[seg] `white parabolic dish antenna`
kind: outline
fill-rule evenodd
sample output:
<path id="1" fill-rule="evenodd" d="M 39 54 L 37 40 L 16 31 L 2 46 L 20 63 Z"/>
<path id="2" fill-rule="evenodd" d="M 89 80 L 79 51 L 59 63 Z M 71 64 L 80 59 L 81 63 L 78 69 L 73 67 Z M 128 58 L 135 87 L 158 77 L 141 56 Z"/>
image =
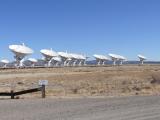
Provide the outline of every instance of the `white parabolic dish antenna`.
<path id="1" fill-rule="evenodd" d="M 58 52 L 59 55 L 64 58 L 68 59 L 72 57 L 71 55 L 66 52 Z"/>
<path id="2" fill-rule="evenodd" d="M 37 59 L 33 58 L 29 58 L 28 60 L 33 63 L 37 63 L 39 61 Z"/>
<path id="3" fill-rule="evenodd" d="M 34 58 L 30 58 L 27 60 L 31 62 L 31 66 L 34 67 L 35 65 L 38 61 L 38 60 Z"/>
<path id="4" fill-rule="evenodd" d="M 62 59 L 63 63 L 64 61 L 64 66 L 68 66 L 70 63 L 73 57 L 72 55 L 66 52 L 58 52 L 58 54 Z"/>
<path id="5" fill-rule="evenodd" d="M 109 55 L 113 61 L 113 65 L 116 65 L 116 61 L 120 61 L 120 65 L 122 65 L 123 61 L 127 59 L 126 58 L 120 55 L 114 54 L 109 54 Z"/>
<path id="6" fill-rule="evenodd" d="M 79 58 L 83 60 L 87 60 L 85 59 L 90 58 L 83 55 L 79 55 Z"/>
<path id="7" fill-rule="evenodd" d="M 47 66 L 50 67 L 51 66 L 52 58 L 54 57 L 58 57 L 58 54 L 54 51 L 51 49 L 43 49 L 39 51 L 41 52 L 41 54 L 46 58 L 44 59 L 48 62 Z"/>
<path id="8" fill-rule="evenodd" d="M 33 50 L 32 49 L 28 47 L 23 44 L 24 45 L 10 45 L 9 48 L 15 55 L 20 56 L 22 55 L 23 56 L 29 55 L 33 53 Z"/>
<path id="9" fill-rule="evenodd" d="M 40 51 L 43 56 L 48 58 L 49 56 L 49 58 L 56 57 L 59 55 L 54 51 L 52 49 L 48 50 L 50 49 L 43 49 Z"/>
<path id="10" fill-rule="evenodd" d="M 109 54 L 109 56 L 113 59 L 118 59 L 119 57 L 119 55 L 113 54 Z"/>
<path id="11" fill-rule="evenodd" d="M 74 65 L 79 64 L 79 66 L 84 65 L 85 65 L 86 57 L 85 56 L 80 54 L 70 53 L 69 55 L 73 62 L 73 66 L 76 66 Z"/>
<path id="12" fill-rule="evenodd" d="M 14 59 L 15 57 L 18 66 L 21 66 L 20 63 L 24 58 L 24 57 L 33 53 L 34 51 L 30 48 L 26 46 L 23 44 L 21 45 L 9 45 L 9 49 L 15 54 Z"/>
<path id="13" fill-rule="evenodd" d="M 101 61 L 104 66 L 105 62 L 105 61 L 109 60 L 109 58 L 103 55 L 99 55 L 95 54 L 96 55 L 93 55 L 96 59 L 98 63 L 98 65 L 101 65 Z"/>
<path id="14" fill-rule="evenodd" d="M 109 60 L 109 58 L 103 55 L 99 55 L 95 54 L 96 55 L 92 55 L 96 58 L 102 60 Z"/>
<path id="15" fill-rule="evenodd" d="M 86 58 L 86 57 L 80 54 L 71 53 L 63 52 L 58 52 L 59 56 L 61 57 L 63 62 L 64 62 L 64 66 L 67 66 L 65 65 L 69 66 L 71 64 L 74 66 L 79 63 L 79 67 L 80 66 L 83 64 L 85 64 Z"/>
<path id="16" fill-rule="evenodd" d="M 144 60 L 148 59 L 144 56 L 139 54 L 138 57 L 140 60 L 141 64 L 145 63 L 144 62 Z"/>
<path id="17" fill-rule="evenodd" d="M 78 60 L 80 60 L 79 65 L 79 66 L 84 65 L 86 65 L 86 61 L 89 57 L 84 56 L 86 55 L 80 55 L 82 54 L 78 55 Z"/>
<path id="18" fill-rule="evenodd" d="M 139 58 L 145 60 L 147 59 L 145 56 L 139 55 L 138 56 Z"/>
<path id="19" fill-rule="evenodd" d="M 59 57 L 54 57 L 52 58 L 54 61 L 61 62 L 61 58 Z"/>
<path id="20" fill-rule="evenodd" d="M 6 64 L 10 63 L 9 62 L 9 60 L 5 59 L 4 59 L 0 61 L 3 63 Z"/>
<path id="21" fill-rule="evenodd" d="M 6 67 L 9 62 L 10 61 L 6 59 L 2 59 L 4 60 L 1 60 L 1 64 L 2 63 L 5 65 L 2 67 L 6 68 Z"/>

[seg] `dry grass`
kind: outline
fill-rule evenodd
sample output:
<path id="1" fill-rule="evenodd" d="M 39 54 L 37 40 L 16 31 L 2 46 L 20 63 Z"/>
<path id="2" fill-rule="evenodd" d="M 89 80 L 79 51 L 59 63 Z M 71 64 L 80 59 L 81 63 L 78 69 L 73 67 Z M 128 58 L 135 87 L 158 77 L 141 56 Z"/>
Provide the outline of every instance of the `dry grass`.
<path id="1" fill-rule="evenodd" d="M 49 85 L 47 88 L 47 96 L 115 96 L 138 95 L 148 95 L 159 94 L 160 90 L 160 66 L 152 66 L 149 65 L 145 66 L 130 66 L 108 67 L 83 67 L 71 68 L 73 67 L 67 68 L 51 68 L 29 69 L 16 69 L 0 70 L 0 84 L 13 84 L 16 86 L 15 90 L 19 90 L 31 88 L 36 86 L 38 82 L 38 80 L 45 79 L 49 80 Z M 8 91 L 11 89 L 9 88 L 1 87 L 0 90 L 3 91 Z M 29 96 L 38 96 L 37 92 L 36 94 L 26 95 Z"/>

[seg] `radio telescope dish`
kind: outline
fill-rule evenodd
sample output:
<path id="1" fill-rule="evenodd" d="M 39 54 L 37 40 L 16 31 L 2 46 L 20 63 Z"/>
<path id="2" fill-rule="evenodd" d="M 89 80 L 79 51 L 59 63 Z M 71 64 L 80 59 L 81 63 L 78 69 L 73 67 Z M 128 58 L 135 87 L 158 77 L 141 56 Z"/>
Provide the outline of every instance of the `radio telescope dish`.
<path id="1" fill-rule="evenodd" d="M 70 54 L 70 59 L 71 59 L 73 60 L 69 60 L 73 62 L 73 66 L 77 66 L 76 65 L 79 59 L 79 55 L 78 54 L 70 53 L 69 56 Z"/>
<path id="2" fill-rule="evenodd" d="M 16 61 L 17 65 L 16 63 L 16 67 L 22 67 L 23 65 L 22 61 L 23 61 L 24 58 L 28 55 L 32 54 L 33 52 L 34 51 L 30 48 L 24 45 L 24 43 L 21 45 L 9 45 L 9 49 L 12 50 L 10 51 L 14 53 L 14 57 Z"/>
<path id="3" fill-rule="evenodd" d="M 123 63 L 126 59 L 124 56 L 119 55 L 119 56 L 120 65 L 124 64 Z"/>
<path id="4" fill-rule="evenodd" d="M 78 55 L 79 57 L 78 58 L 80 59 L 77 59 L 81 62 L 79 62 L 79 66 L 86 65 L 86 60 L 90 57 L 86 57 L 85 55 Z"/>
<path id="5" fill-rule="evenodd" d="M 70 58 L 71 58 L 73 62 L 73 66 L 76 66 L 78 64 L 80 66 L 87 64 L 85 62 L 87 58 L 83 55 L 80 54 L 70 53 Z"/>
<path id="6" fill-rule="evenodd" d="M 74 57 L 70 54 L 66 52 L 58 52 L 58 54 L 61 58 L 63 62 L 64 66 L 69 66 L 69 65 L 71 62 L 73 58 Z"/>
<path id="7" fill-rule="evenodd" d="M 40 51 L 43 56 L 47 58 L 57 57 L 58 55 L 56 52 L 51 49 L 50 50 L 48 49 L 43 49 Z"/>
<path id="8" fill-rule="evenodd" d="M 48 49 L 43 49 L 39 51 L 42 52 L 40 53 L 44 56 L 44 60 L 49 64 L 46 66 L 50 67 L 51 65 L 52 59 L 53 57 L 57 57 L 58 55 L 56 52 L 51 49 L 50 50 Z"/>
<path id="9" fill-rule="evenodd" d="M 114 54 L 109 54 L 109 55 L 113 61 L 113 65 L 116 65 L 116 63 L 118 60 L 118 55 Z"/>
<path id="10" fill-rule="evenodd" d="M 120 65 L 122 65 L 124 60 L 126 60 L 126 58 L 120 55 L 114 54 L 109 54 L 109 55 L 113 61 L 113 65 L 116 65 L 116 62 L 119 61 L 120 61 Z"/>
<path id="11" fill-rule="evenodd" d="M 144 56 L 139 54 L 138 57 L 139 58 L 142 65 L 144 64 L 144 60 L 146 60 L 148 59 Z"/>
<path id="12" fill-rule="evenodd" d="M 6 68 L 8 63 L 10 62 L 8 61 L 10 60 L 5 59 L 1 60 L 1 64 L 2 62 L 4 66 L 2 67 L 5 68 Z"/>
<path id="13" fill-rule="evenodd" d="M 58 55 L 57 57 L 53 57 L 52 59 L 52 63 L 53 61 L 55 66 L 59 66 L 62 61 L 62 60 Z"/>
<path id="14" fill-rule="evenodd" d="M 35 65 L 38 61 L 38 60 L 34 58 L 30 58 L 27 60 L 31 62 L 31 66 L 34 67 Z"/>
<path id="15" fill-rule="evenodd" d="M 63 52 L 58 52 L 59 55 L 64 63 L 64 66 L 68 66 L 71 65 L 76 66 L 77 65 L 81 66 L 82 64 L 86 65 L 85 64 L 86 59 L 88 58 L 80 54 L 71 53 Z"/>
<path id="16" fill-rule="evenodd" d="M 52 59 L 58 62 L 61 62 L 61 58 L 59 57 L 53 57 Z"/>
<path id="17" fill-rule="evenodd" d="M 109 60 L 109 58 L 103 55 L 99 55 L 95 54 L 96 55 L 93 55 L 96 59 L 98 65 L 105 65 L 105 62 Z"/>

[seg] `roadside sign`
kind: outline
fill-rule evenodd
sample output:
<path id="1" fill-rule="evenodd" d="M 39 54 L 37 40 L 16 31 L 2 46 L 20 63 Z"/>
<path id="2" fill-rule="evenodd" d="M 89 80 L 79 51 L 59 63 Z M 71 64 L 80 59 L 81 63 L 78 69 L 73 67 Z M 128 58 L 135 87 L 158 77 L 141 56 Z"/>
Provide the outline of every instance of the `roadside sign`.
<path id="1" fill-rule="evenodd" d="M 48 80 L 39 80 L 39 85 L 48 85 Z"/>

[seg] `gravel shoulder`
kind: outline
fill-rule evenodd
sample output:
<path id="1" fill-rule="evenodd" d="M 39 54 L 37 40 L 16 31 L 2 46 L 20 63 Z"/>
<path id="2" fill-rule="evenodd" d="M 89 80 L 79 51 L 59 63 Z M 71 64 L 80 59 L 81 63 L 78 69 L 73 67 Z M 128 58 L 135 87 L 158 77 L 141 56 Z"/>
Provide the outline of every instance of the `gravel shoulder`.
<path id="1" fill-rule="evenodd" d="M 134 96 L 130 97 L 108 98 L 91 98 L 69 99 L 49 99 L 51 98 L 45 99 L 28 99 L 22 100 L 24 99 L 16 100 L 0 100 L 0 112 L 1 120 L 156 120 L 160 119 L 160 113 L 159 115 L 160 107 L 160 96 Z"/>

